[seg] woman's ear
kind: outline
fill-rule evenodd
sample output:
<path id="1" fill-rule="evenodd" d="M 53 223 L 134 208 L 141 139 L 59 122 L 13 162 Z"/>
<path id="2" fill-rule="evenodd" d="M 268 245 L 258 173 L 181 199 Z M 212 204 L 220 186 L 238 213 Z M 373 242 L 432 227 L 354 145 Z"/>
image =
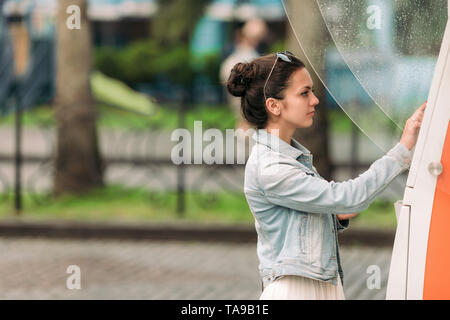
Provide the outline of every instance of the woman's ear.
<path id="1" fill-rule="evenodd" d="M 281 112 L 281 107 L 279 103 L 276 99 L 272 98 L 270 98 L 266 100 L 266 105 L 268 112 L 276 116 L 279 116 Z"/>

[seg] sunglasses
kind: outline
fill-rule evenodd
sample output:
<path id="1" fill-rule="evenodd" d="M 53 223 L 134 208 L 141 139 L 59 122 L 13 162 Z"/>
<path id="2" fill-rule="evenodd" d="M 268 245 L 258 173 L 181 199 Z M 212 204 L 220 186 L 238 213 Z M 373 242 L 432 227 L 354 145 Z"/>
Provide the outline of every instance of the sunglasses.
<path id="1" fill-rule="evenodd" d="M 277 52 L 276 54 L 276 58 L 272 68 L 266 81 L 263 90 L 265 100 L 267 100 L 266 93 L 266 87 L 272 73 L 275 67 L 278 60 L 279 59 L 280 59 L 286 62 L 291 63 L 293 62 L 289 56 L 294 57 L 295 57 L 295 55 L 289 51 L 286 51 L 282 52 Z"/>

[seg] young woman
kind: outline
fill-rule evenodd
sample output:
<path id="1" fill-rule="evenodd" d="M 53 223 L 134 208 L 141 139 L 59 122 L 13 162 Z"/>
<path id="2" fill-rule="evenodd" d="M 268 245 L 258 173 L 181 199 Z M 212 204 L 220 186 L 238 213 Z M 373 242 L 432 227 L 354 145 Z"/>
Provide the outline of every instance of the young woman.
<path id="1" fill-rule="evenodd" d="M 241 98 L 241 110 L 246 120 L 256 128 L 252 138 L 256 141 L 246 165 L 244 192 L 255 221 L 255 227 L 258 235 L 257 250 L 260 274 L 264 288 L 260 299 L 345 299 L 343 291 L 343 274 L 340 262 L 337 233 L 349 227 L 350 218 L 367 209 L 372 201 L 398 176 L 409 168 L 412 156 L 412 149 L 416 144 L 426 104 L 422 105 L 407 122 L 401 140 L 387 154 L 373 163 L 369 169 L 357 178 L 339 183 L 327 181 L 320 176 L 313 165 L 311 152 L 292 137 L 296 129 L 310 127 L 313 122 L 315 108 L 320 102 L 314 94 L 312 79 L 304 64 L 290 52 L 283 52 L 258 58 L 249 63 L 239 63 L 234 66 L 227 83 L 228 91 L 233 95 Z"/>

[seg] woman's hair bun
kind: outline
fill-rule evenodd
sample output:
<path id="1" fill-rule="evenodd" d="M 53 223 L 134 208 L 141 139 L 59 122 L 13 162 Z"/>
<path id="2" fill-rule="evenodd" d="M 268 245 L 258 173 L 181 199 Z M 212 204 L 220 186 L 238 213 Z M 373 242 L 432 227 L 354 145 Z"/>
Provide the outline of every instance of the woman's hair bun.
<path id="1" fill-rule="evenodd" d="M 252 81 L 256 76 L 257 71 L 256 67 L 257 67 L 255 63 L 252 62 L 248 63 L 237 63 L 231 71 L 230 76 L 227 83 L 227 88 L 230 93 L 234 96 L 239 97 L 245 96 L 246 91 L 249 87 Z"/>

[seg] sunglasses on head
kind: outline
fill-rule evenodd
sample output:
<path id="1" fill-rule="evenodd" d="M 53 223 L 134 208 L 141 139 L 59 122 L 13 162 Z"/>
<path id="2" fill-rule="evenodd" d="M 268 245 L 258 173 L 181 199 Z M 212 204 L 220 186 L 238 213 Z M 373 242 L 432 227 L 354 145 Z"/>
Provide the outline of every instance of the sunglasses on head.
<path id="1" fill-rule="evenodd" d="M 293 62 L 291 58 L 288 56 L 295 57 L 295 55 L 289 51 L 285 51 L 283 52 L 277 52 L 276 54 L 276 58 L 272 68 L 266 81 L 263 90 L 265 100 L 267 100 L 266 93 L 266 87 L 272 73 L 279 58 L 284 61 L 290 63 L 292 63 Z"/>

